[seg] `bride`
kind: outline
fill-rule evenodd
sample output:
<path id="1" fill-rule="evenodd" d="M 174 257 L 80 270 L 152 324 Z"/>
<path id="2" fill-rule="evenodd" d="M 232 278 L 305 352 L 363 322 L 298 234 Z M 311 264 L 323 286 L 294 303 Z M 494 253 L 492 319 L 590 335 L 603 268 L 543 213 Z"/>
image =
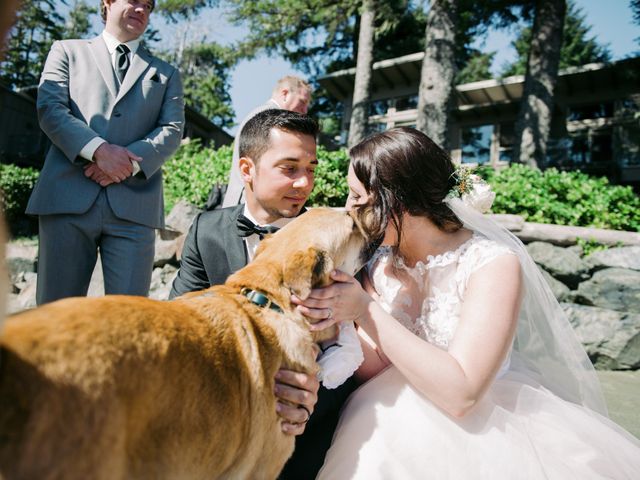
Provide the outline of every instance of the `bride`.
<path id="1" fill-rule="evenodd" d="M 363 209 L 369 232 L 382 243 L 368 264 L 362 284 L 342 272 L 334 272 L 334 285 L 313 291 L 309 300 L 293 299 L 305 315 L 328 319 L 315 325 L 319 330 L 336 321 L 354 321 L 358 325 L 365 358 L 356 375 L 364 383 L 349 400 L 318 478 L 325 479 L 477 479 L 548 479 L 637 478 L 640 473 L 640 442 L 608 418 L 596 374 L 561 309 L 520 240 L 478 212 L 487 209 L 494 197 L 486 184 L 464 170 L 456 171 L 446 153 L 419 131 L 399 127 L 370 137 L 350 150 L 348 209 Z"/>

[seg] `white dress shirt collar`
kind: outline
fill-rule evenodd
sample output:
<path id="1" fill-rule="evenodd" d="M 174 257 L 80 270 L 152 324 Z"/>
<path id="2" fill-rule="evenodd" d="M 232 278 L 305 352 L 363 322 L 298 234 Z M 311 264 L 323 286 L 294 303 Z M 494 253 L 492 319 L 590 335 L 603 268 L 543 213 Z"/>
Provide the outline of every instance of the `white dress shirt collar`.
<path id="1" fill-rule="evenodd" d="M 253 234 L 244 238 L 245 245 L 247 249 L 248 257 L 249 262 L 254 259 L 255 253 L 260 242 L 259 235 Z M 281 218 L 268 224 L 280 228 L 284 227 L 284 226 L 294 219 L 291 218 Z M 265 226 L 267 225 L 260 224 L 253 216 L 250 212 L 247 205 L 245 203 L 243 214 L 250 220 L 255 224 L 259 226 Z"/>
<path id="2" fill-rule="evenodd" d="M 107 47 L 109 54 L 113 56 L 118 46 L 123 43 L 129 48 L 131 57 L 132 58 L 135 54 L 141 42 L 140 38 L 133 39 L 127 42 L 121 42 L 115 37 L 104 29 L 102 35 Z"/>

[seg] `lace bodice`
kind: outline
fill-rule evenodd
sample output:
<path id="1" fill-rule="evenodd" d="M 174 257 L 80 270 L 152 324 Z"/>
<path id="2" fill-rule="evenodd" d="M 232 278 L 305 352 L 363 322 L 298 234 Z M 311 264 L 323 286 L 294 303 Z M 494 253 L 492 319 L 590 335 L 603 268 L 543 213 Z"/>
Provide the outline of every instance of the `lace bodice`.
<path id="1" fill-rule="evenodd" d="M 470 238 L 456 249 L 437 256 L 430 256 L 423 262 L 419 262 L 413 267 L 408 267 L 400 257 L 394 256 L 390 246 L 382 246 L 377 250 L 367 267 L 374 287 L 379 296 L 383 308 L 412 332 L 427 341 L 446 350 L 457 328 L 462 304 L 469 279 L 472 273 L 499 256 L 512 253 L 507 248 L 474 232 Z"/>

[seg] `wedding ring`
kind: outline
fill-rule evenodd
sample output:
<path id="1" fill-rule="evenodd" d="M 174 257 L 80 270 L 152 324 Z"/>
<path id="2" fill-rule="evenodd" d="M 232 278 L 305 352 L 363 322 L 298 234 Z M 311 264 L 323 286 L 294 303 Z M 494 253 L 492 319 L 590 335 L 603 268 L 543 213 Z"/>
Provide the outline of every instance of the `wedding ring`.
<path id="1" fill-rule="evenodd" d="M 326 318 L 327 320 L 332 318 L 333 315 L 332 308 L 330 307 L 327 308 L 328 312 L 328 316 Z"/>
<path id="2" fill-rule="evenodd" d="M 309 421 L 311 414 L 310 410 L 306 407 L 303 405 L 299 405 L 298 408 L 304 409 L 307 414 L 307 418 L 298 424 L 305 424 Z"/>

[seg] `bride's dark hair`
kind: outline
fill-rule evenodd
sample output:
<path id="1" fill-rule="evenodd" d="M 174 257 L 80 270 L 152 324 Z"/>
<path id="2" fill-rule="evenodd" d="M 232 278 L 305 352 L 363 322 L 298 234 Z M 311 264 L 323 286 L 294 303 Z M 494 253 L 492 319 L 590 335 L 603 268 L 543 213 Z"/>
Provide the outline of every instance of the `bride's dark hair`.
<path id="1" fill-rule="evenodd" d="M 448 154 L 427 136 L 419 131 L 409 127 L 399 127 L 372 135 L 350 149 L 350 160 L 356 176 L 363 185 L 370 197 L 367 207 L 367 215 L 366 228 L 373 239 L 381 241 L 389 221 L 393 223 L 398 233 L 398 245 L 400 240 L 403 213 L 427 217 L 439 228 L 445 231 L 455 231 L 462 227 L 462 223 L 443 201 L 455 184 L 454 172 L 455 168 Z"/>

